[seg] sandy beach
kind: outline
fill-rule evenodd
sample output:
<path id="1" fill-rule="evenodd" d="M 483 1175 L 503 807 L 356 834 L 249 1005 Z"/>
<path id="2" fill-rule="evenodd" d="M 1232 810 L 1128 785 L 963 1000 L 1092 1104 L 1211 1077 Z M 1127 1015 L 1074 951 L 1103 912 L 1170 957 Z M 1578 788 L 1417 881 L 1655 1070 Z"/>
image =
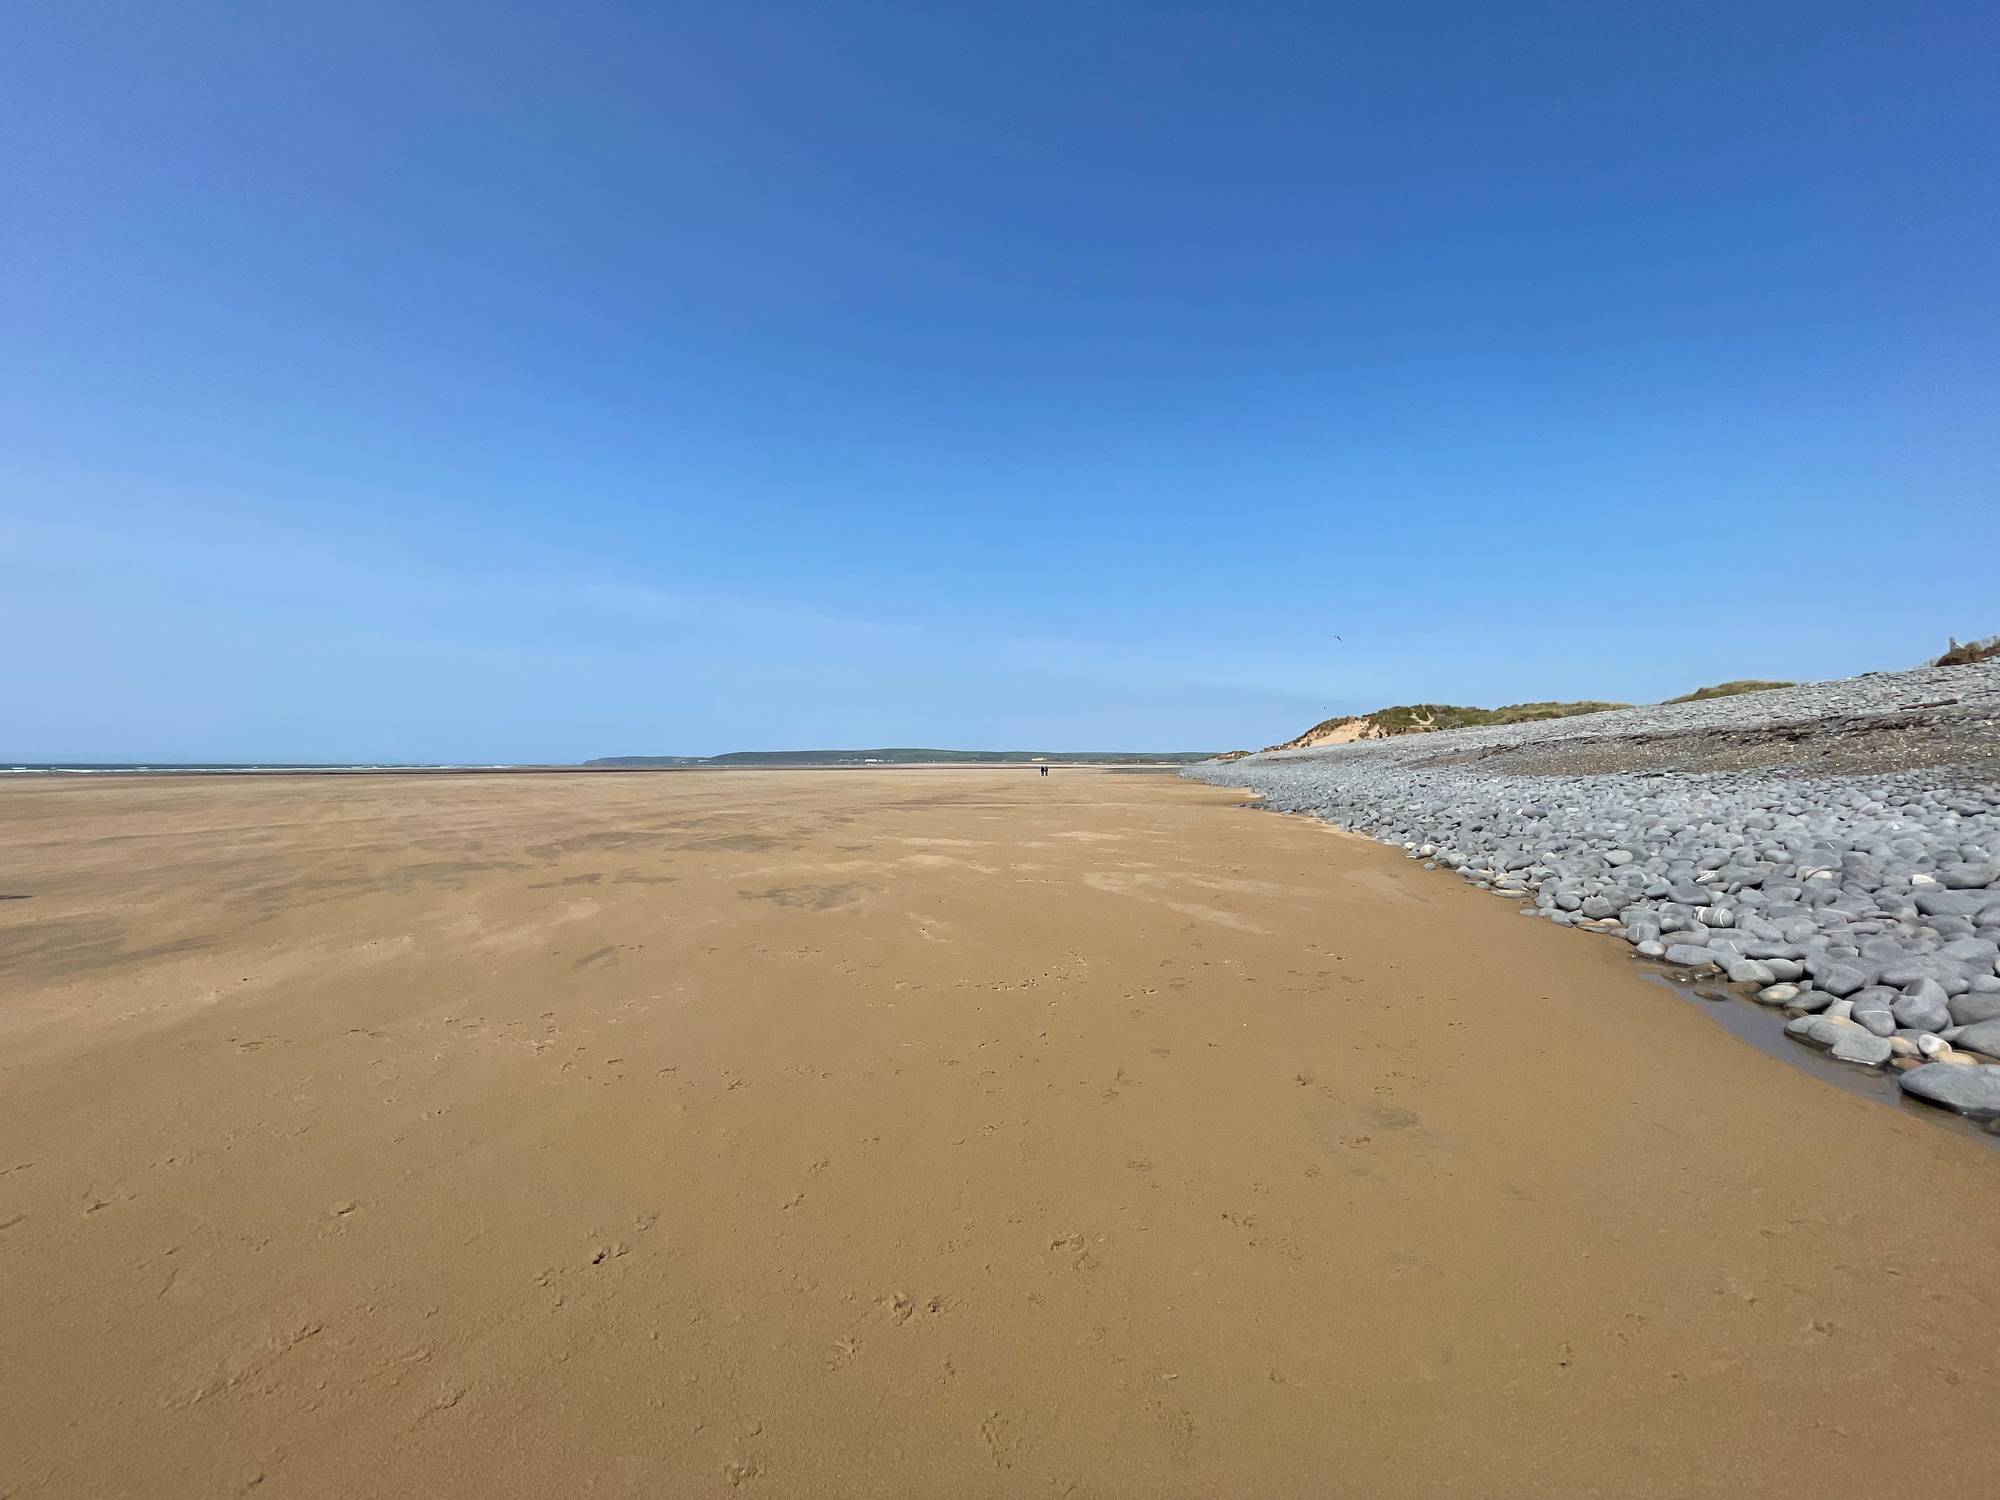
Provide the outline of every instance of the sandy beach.
<path id="1" fill-rule="evenodd" d="M 0 1360 L 0 1497 L 313 1496 L 1972 1496 L 2000 1489 L 2000 1150 L 1787 1068 L 1638 973 L 1624 943 L 1554 928 L 1381 847 L 1166 774 L 987 768 L 502 776 L 32 779 L 0 793 Z"/>

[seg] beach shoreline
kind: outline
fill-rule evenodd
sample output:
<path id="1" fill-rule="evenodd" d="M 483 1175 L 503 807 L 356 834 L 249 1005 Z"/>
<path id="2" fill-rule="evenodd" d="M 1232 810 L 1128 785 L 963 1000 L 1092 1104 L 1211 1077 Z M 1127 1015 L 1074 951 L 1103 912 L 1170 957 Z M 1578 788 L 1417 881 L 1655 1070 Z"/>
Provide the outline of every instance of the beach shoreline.
<path id="1" fill-rule="evenodd" d="M 1785 1035 L 1855 1068 L 1885 1068 L 1911 1097 L 1990 1125 L 2000 1119 L 2000 779 L 2000 659 L 1538 721 L 1410 734 L 1311 750 L 1283 749 L 1189 768 L 1190 778 L 1253 789 L 1267 806 L 1356 831 L 1519 906 L 1520 915 L 1621 938 L 1681 980 L 1699 979 L 1783 1012 Z"/>
<path id="2" fill-rule="evenodd" d="M 1639 977 L 1623 943 L 1586 943 L 1377 844 L 1304 819 L 1245 817 L 1239 792 L 1164 775 L 901 768 L 846 775 L 30 779 L 0 785 L 8 902 L 0 904 L 0 1091 L 11 1119 L 0 1196 L 9 1271 L 0 1321 L 0 1408 L 13 1414 L 0 1485 L 7 1494 L 845 1494 L 1312 1495 L 1573 1494 L 1929 1495 L 1983 1490 L 2000 1409 L 1990 1248 L 2000 1231 L 2000 1157 L 1784 1066 Z"/>

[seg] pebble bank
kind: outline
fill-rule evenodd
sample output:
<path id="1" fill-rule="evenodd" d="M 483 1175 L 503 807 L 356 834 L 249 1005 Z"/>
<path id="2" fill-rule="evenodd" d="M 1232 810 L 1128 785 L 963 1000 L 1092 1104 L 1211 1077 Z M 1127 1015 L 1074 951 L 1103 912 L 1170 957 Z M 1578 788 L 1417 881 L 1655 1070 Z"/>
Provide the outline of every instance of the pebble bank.
<path id="1" fill-rule="evenodd" d="M 1894 1068 L 1907 1095 L 1979 1120 L 2000 1120 L 2000 772 L 2000 659 L 1974 665 L 1877 675 L 1707 701 L 1622 710 L 1536 724 L 1457 730 L 1198 764 L 1183 775 L 1258 792 L 1267 808 L 1310 815 L 1403 849 L 1408 856 L 1522 905 L 1523 915 L 1625 939 L 1640 956 L 1684 973 L 1725 981 L 1790 1014 L 1789 1035 L 1857 1067 Z M 1808 745 L 1837 725 L 1841 774 L 1825 774 L 1788 746 Z M 1751 745 L 1767 763 L 1717 770 L 1716 744 Z M 1521 765 L 1617 765 L 1623 760 L 1646 769 L 1563 774 L 1524 772 Z"/>

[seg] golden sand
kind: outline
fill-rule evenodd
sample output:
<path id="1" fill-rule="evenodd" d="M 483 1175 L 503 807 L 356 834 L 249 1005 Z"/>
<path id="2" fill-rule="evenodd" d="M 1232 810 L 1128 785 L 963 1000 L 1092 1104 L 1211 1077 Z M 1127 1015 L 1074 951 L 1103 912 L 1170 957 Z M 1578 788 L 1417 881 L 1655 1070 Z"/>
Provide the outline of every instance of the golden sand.
<path id="1" fill-rule="evenodd" d="M 982 769 L 480 777 L 418 776 L 32 781 L 1 788 L 0 926 L 0 1493 L 9 1497 L 1102 1496 L 1967 1496 L 2000 1493 L 2000 1152 L 1796 1073 L 1634 975 L 1619 942 L 1557 930 L 1381 849 L 1168 776 Z"/>

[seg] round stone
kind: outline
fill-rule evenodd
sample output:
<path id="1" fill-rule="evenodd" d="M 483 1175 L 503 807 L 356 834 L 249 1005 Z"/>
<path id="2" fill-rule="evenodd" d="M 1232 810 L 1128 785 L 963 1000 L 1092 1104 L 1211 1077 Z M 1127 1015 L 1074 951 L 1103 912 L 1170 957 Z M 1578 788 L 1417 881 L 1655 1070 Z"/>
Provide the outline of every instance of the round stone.
<path id="1" fill-rule="evenodd" d="M 2000 1117 L 2000 1068 L 1973 1066 L 1950 1062 L 1935 1062 L 1902 1074 L 1898 1079 L 1899 1086 L 1906 1094 L 1974 1118 L 1987 1119 Z"/>

